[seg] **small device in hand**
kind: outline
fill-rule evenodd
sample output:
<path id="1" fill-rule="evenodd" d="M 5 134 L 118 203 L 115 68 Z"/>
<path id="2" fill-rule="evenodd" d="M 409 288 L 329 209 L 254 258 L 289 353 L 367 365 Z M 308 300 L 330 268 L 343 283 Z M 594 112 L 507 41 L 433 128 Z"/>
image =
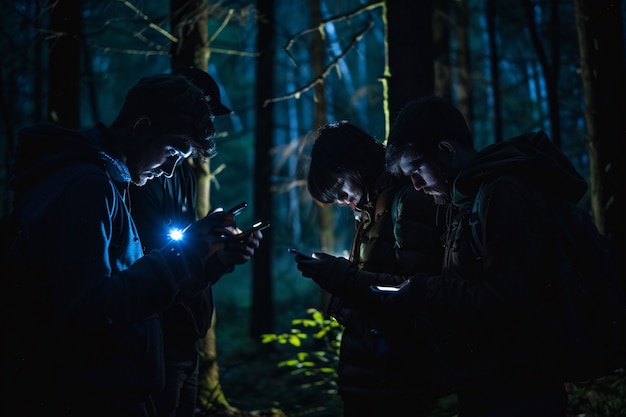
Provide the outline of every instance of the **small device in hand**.
<path id="1" fill-rule="evenodd" d="M 270 226 L 270 223 L 266 221 L 259 221 L 254 223 L 252 227 L 243 231 L 243 232 L 230 235 L 223 235 L 222 238 L 226 240 L 240 240 L 247 237 L 250 234 L 256 231 L 264 230 Z"/>
<path id="2" fill-rule="evenodd" d="M 244 201 L 227 211 L 229 212 L 236 216 L 241 213 L 244 209 L 248 207 L 248 206 L 247 202 Z"/>
<path id="3" fill-rule="evenodd" d="M 370 287 L 370 289 L 376 292 L 396 292 L 400 290 L 408 284 L 410 280 L 406 280 L 400 284 L 392 286 L 386 286 L 374 285 Z"/>
<path id="4" fill-rule="evenodd" d="M 291 253 L 299 255 L 308 260 L 311 260 L 316 259 L 311 256 L 306 254 L 294 248 L 290 248 L 289 247 L 288 252 Z"/>

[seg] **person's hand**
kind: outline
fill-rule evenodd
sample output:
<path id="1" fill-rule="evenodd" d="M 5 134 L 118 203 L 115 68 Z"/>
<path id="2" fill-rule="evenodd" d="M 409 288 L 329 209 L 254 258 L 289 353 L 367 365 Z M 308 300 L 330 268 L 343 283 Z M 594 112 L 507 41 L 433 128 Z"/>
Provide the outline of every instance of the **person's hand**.
<path id="1" fill-rule="evenodd" d="M 184 241 L 185 245 L 189 246 L 199 253 L 203 259 L 207 259 L 217 252 L 225 248 L 226 243 L 222 236 L 226 235 L 230 235 L 232 230 L 237 228 L 233 214 L 219 209 L 210 213 L 206 216 L 192 223 L 187 229 L 184 234 Z"/>
<path id="2" fill-rule="evenodd" d="M 349 292 L 354 280 L 356 274 L 359 270 L 357 265 L 344 258 L 336 257 L 325 253 L 315 252 L 312 260 L 299 255 L 295 256 L 297 267 L 304 277 L 313 279 L 320 287 L 333 294 L 342 295 Z"/>
<path id="3" fill-rule="evenodd" d="M 226 241 L 224 249 L 217 252 L 218 258 L 222 264 L 228 267 L 244 263 L 250 260 L 259 246 L 263 236 L 261 231 L 255 231 L 240 239 L 233 238 Z"/>

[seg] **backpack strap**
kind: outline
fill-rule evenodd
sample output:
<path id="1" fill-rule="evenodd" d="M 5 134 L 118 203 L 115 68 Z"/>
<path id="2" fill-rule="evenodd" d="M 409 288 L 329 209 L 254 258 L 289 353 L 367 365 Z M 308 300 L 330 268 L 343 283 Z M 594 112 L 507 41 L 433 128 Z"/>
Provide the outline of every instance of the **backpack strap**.
<path id="1" fill-rule="evenodd" d="M 404 187 L 400 187 L 396 193 L 395 194 L 393 198 L 390 210 L 391 210 L 391 218 L 394 225 L 396 224 L 397 218 L 398 204 L 401 193 L 403 191 Z"/>
<path id="2" fill-rule="evenodd" d="M 389 213 L 394 226 L 397 220 L 399 202 L 400 196 L 406 187 L 412 187 L 412 185 L 401 185 L 394 191 L 393 189 L 389 189 L 383 192 L 379 197 L 376 202 L 376 206 L 374 212 L 374 219 L 378 219 L 383 216 L 387 209 L 387 205 L 389 201 L 390 194 L 393 192 L 393 196 L 389 210 Z"/>
<path id="3" fill-rule="evenodd" d="M 472 234 L 472 241 L 470 241 L 470 245 L 476 257 L 476 261 L 482 259 L 482 228 L 480 224 L 484 202 L 484 197 L 485 183 L 483 182 L 479 187 L 473 202 L 469 222 Z"/>

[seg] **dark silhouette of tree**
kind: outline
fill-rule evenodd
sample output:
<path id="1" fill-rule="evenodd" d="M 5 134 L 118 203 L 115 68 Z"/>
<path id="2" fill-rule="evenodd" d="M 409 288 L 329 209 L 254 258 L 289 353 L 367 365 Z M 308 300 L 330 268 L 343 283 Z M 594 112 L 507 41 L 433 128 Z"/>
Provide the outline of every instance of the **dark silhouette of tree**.
<path id="1" fill-rule="evenodd" d="M 622 145 L 626 139 L 626 120 L 623 113 L 626 108 L 626 75 L 624 46 L 623 25 L 620 1 L 598 0 L 575 0 L 575 8 L 585 100 L 585 112 L 587 128 L 587 148 L 589 156 L 591 201 L 596 225 L 602 233 L 611 237 L 615 243 L 620 259 L 626 257 L 626 223 L 623 218 L 625 211 L 624 169 L 626 163 Z"/>
<path id="2" fill-rule="evenodd" d="M 491 86 L 493 105 L 492 105 L 494 129 L 494 141 L 497 143 L 503 141 L 503 131 L 500 82 L 499 59 L 496 24 L 496 0 L 487 0 L 486 7 L 486 16 L 490 55 L 489 59 L 491 76 Z"/>
<path id="3" fill-rule="evenodd" d="M 271 104 L 266 105 L 266 100 L 273 96 L 274 78 L 274 60 L 275 48 L 274 33 L 275 29 L 274 16 L 274 0 L 258 0 L 257 5 L 259 15 L 257 39 L 259 56 L 257 60 L 256 72 L 258 81 L 255 89 L 257 114 L 255 132 L 254 205 L 254 219 L 271 219 L 273 198 L 270 192 L 271 186 L 272 160 L 270 152 L 272 146 L 273 108 Z M 274 329 L 274 313 L 271 266 L 272 227 L 263 232 L 264 238 L 253 260 L 251 326 L 250 331 L 251 337 L 258 340 L 263 333 L 271 333 Z"/>
<path id="4" fill-rule="evenodd" d="M 170 13 L 171 31 L 176 41 L 172 43 L 170 50 L 172 71 L 193 67 L 208 71 L 208 60 L 210 56 L 208 29 L 209 6 L 207 0 L 170 0 Z M 238 411 L 235 407 L 231 406 L 224 393 L 220 381 L 215 329 L 217 317 L 217 312 L 214 308 L 211 324 L 205 336 L 199 340 L 200 363 L 198 381 L 198 405 L 202 408 L 208 410 L 221 410 Z M 192 167 L 197 180 L 196 195 L 196 214 L 199 218 L 205 216 L 211 209 L 210 189 L 212 173 L 209 160 L 193 159 L 189 162 Z"/>
<path id="5" fill-rule="evenodd" d="M 318 211 L 319 215 L 318 222 L 321 246 L 321 250 L 328 253 L 332 253 L 335 243 L 334 235 L 335 223 L 335 213 L 332 206 L 321 206 Z M 313 88 L 315 96 L 314 106 L 313 125 L 314 129 L 328 122 L 325 82 L 315 84 Z M 313 74 L 323 74 L 325 55 L 324 46 L 324 42 L 320 32 L 313 32 L 311 38 L 311 50 L 310 61 Z M 315 27 L 321 24 L 322 18 L 320 0 L 311 0 L 310 5 L 312 26 Z M 322 311 L 326 311 L 326 308 L 330 299 L 330 294 L 322 290 L 321 305 Z"/>
<path id="6" fill-rule="evenodd" d="M 549 57 L 537 27 L 537 19 L 535 11 L 535 5 L 529 0 L 521 0 L 522 5 L 524 10 L 532 43 L 537 55 L 538 60 L 544 76 L 551 129 L 551 139 L 559 149 L 562 147 L 561 140 L 560 100 L 558 94 L 558 86 L 560 63 L 560 40 L 559 36 L 560 22 L 560 16 L 558 0 L 551 0 L 549 3 L 550 9 L 548 26 L 549 30 L 548 42 L 550 46 Z"/>
<path id="7" fill-rule="evenodd" d="M 450 41 L 451 32 L 452 4 L 451 0 L 434 0 L 433 27 L 434 71 L 435 87 L 434 89 L 435 93 L 448 99 L 452 99 L 452 75 Z"/>
<path id="8" fill-rule="evenodd" d="M 50 119 L 68 128 L 78 128 L 80 123 L 79 99 L 80 87 L 80 37 L 82 16 L 81 2 L 77 0 L 60 0 L 55 2 L 50 13 L 49 31 L 52 35 L 49 57 L 49 80 L 48 115 Z"/>
<path id="9" fill-rule="evenodd" d="M 470 125 L 473 119 L 472 101 L 473 93 L 472 79 L 470 78 L 471 71 L 470 48 L 469 43 L 469 20 L 467 0 L 458 0 L 453 2 L 453 7 L 455 22 L 454 26 L 456 42 L 456 48 L 455 52 L 456 60 L 456 72 L 458 80 L 457 90 L 457 104 L 459 109 Z"/>
<path id="10" fill-rule="evenodd" d="M 433 9 L 432 0 L 416 2 L 412 0 L 395 0 L 387 2 L 388 48 L 390 73 L 389 84 L 389 109 L 391 123 L 405 103 L 421 95 L 434 92 L 434 59 L 432 23 Z"/>

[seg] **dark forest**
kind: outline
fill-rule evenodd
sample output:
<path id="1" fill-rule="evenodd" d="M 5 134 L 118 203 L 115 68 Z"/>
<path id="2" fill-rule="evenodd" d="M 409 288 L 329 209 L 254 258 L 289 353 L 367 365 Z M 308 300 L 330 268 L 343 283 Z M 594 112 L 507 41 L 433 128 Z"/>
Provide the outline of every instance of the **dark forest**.
<path id="1" fill-rule="evenodd" d="M 354 214 L 346 208 L 317 206 L 305 189 L 312 130 L 330 121 L 349 120 L 384 143 L 395 116 L 407 101 L 422 94 L 435 93 L 451 99 L 464 113 L 479 148 L 531 131 L 543 130 L 560 147 L 590 184 L 584 203 L 602 233 L 612 237 L 622 258 L 626 257 L 623 180 L 625 163 L 622 143 L 626 138 L 626 59 L 624 51 L 626 4 L 622 1 L 594 0 L 446 0 L 412 1 L 318 0 L 308 1 L 100 0 L 96 1 L 2 0 L 0 7 L 2 23 L 0 85 L 0 189 L 3 195 L 0 214 L 11 210 L 6 183 L 19 130 L 32 123 L 49 119 L 70 128 L 91 127 L 96 121 L 111 122 L 130 87 L 142 76 L 192 66 L 208 71 L 220 85 L 222 100 L 235 113 L 215 119 L 218 154 L 205 165 L 198 213 L 217 207 L 229 208 L 244 200 L 250 205 L 237 219 L 244 229 L 261 218 L 271 223 L 252 262 L 237 268 L 213 288 L 216 305 L 214 325 L 205 339 L 207 361 L 200 398 L 202 416 L 251 415 L 283 415 L 291 417 L 340 417 L 341 407 L 336 392 L 334 369 L 341 328 L 323 313 L 327 295 L 300 275 L 287 249 L 293 246 L 305 252 L 324 251 L 342 257 L 350 250 Z M 571 387 L 573 416 L 626 416 L 626 376 Z M 432 417 L 455 416 L 454 396 L 441 399 Z M 34 378 L 45 384 L 45 374 Z"/>

